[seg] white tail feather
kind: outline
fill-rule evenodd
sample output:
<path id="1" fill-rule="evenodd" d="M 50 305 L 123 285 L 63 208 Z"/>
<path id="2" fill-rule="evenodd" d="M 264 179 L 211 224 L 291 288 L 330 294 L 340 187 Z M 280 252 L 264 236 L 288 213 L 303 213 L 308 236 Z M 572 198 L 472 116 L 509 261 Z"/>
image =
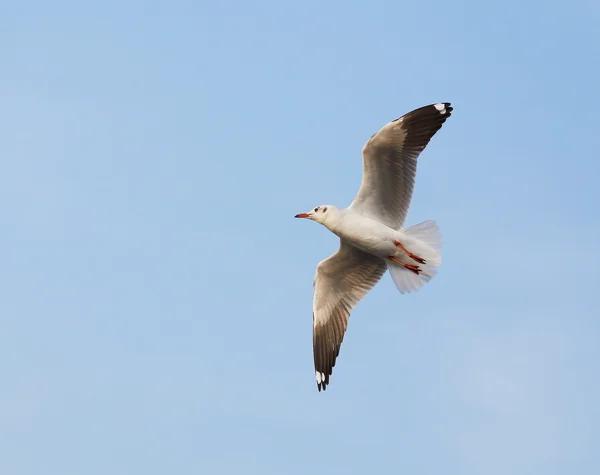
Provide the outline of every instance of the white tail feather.
<path id="1" fill-rule="evenodd" d="M 388 267 L 393 281 L 398 290 L 403 294 L 417 291 L 434 277 L 441 262 L 441 256 L 442 238 L 441 233 L 435 221 L 429 220 L 399 231 L 400 235 L 399 239 L 407 248 L 412 253 L 425 259 L 426 264 L 411 263 L 420 267 L 421 271 L 418 275 L 402 266 L 388 261 Z"/>

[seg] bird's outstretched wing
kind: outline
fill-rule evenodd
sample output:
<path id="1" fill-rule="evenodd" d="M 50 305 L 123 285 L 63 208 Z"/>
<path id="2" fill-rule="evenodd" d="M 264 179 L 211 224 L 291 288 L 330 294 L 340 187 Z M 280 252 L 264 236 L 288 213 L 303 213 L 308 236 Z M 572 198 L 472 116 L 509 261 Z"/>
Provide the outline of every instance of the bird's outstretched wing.
<path id="1" fill-rule="evenodd" d="M 336 253 L 318 264 L 314 283 L 313 320 L 313 349 L 316 380 L 319 391 L 326 389 L 342 343 L 347 326 L 350 313 L 354 307 L 375 285 L 381 278 L 387 269 L 387 265 L 383 259 L 361 251 L 343 240 L 340 240 L 340 248 Z"/>
<path id="2" fill-rule="evenodd" d="M 417 165 L 417 158 L 454 110 L 449 103 L 438 103 L 419 108 L 387 124 L 371 137 L 363 148 L 363 177 L 359 192 L 350 206 L 353 210 L 395 229 L 403 225 L 411 201 Z"/>

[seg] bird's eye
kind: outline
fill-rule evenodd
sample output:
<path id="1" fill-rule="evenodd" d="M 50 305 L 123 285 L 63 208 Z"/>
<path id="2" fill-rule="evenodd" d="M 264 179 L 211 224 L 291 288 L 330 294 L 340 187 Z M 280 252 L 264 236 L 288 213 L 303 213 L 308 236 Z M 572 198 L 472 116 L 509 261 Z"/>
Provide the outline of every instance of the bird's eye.
<path id="1" fill-rule="evenodd" d="M 317 212 L 319 208 L 318 207 L 314 209 L 314 212 Z"/>

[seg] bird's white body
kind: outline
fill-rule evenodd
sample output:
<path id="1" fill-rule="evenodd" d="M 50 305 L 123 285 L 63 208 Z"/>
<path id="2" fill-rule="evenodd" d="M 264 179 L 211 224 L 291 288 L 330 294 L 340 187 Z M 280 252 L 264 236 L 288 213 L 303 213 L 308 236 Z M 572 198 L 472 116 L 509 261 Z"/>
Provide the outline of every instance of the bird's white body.
<path id="1" fill-rule="evenodd" d="M 331 205 L 325 205 L 318 208 L 319 211 L 312 214 L 311 219 L 318 222 L 335 234 L 344 242 L 370 255 L 386 260 L 396 286 L 401 293 L 405 293 L 417 290 L 436 274 L 436 269 L 441 263 L 441 234 L 434 221 L 427 221 L 418 225 L 407 228 L 394 229 L 374 219 L 354 211 L 351 207 L 341 209 Z M 420 266 L 421 273 L 416 275 L 398 265 L 398 261 L 408 265 L 416 263 L 394 242 L 400 242 L 403 246 L 424 259 L 426 263 Z M 390 260 L 390 256 L 394 258 L 396 262 Z"/>
<path id="2" fill-rule="evenodd" d="M 350 209 L 340 209 L 328 206 L 329 219 L 321 223 L 339 237 L 345 240 L 361 250 L 384 259 L 390 256 L 397 256 L 406 255 L 398 247 L 394 245 L 394 240 L 402 240 L 404 245 L 406 237 L 401 231 L 395 230 L 375 220 L 360 214 Z"/>
<path id="3" fill-rule="evenodd" d="M 413 292 L 425 285 L 436 273 L 441 261 L 441 234 L 434 221 L 427 221 L 407 228 L 403 227 L 412 195 L 418 157 L 433 136 L 452 113 L 451 103 L 437 103 L 417 109 L 385 125 L 367 141 L 363 149 L 363 177 L 359 192 L 349 207 L 341 209 L 331 205 L 320 206 L 309 212 L 297 214 L 296 218 L 308 218 L 323 225 L 340 238 L 340 248 L 336 253 L 318 264 L 314 282 L 313 319 L 313 349 L 316 379 L 319 391 L 326 388 L 344 336 L 351 310 L 377 283 L 388 269 L 396 287 L 402 293 Z"/>

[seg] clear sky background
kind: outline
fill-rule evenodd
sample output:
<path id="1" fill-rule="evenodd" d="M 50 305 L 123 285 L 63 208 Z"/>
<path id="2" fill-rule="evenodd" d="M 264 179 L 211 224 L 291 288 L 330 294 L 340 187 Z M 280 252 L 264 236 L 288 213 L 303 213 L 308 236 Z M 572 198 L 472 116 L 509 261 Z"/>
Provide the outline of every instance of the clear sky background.
<path id="1" fill-rule="evenodd" d="M 600 313 L 599 309 L 600 169 L 600 4 L 596 1 L 279 2 L 95 1 L 3 2 L 0 14 L 0 471 L 6 475 L 255 474 L 376 474 L 512 475 L 597 474 L 600 463 Z M 355 308 L 328 391 L 317 392 L 312 361 L 312 281 L 317 263 L 337 249 L 338 239 L 316 223 L 294 220 L 293 215 L 321 204 L 349 205 L 361 180 L 361 146 L 380 126 L 417 107 L 450 100 L 456 110 L 422 155 L 407 225 L 436 218 L 444 235 L 443 263 L 438 276 L 418 293 L 401 296 L 388 276 Z"/>

